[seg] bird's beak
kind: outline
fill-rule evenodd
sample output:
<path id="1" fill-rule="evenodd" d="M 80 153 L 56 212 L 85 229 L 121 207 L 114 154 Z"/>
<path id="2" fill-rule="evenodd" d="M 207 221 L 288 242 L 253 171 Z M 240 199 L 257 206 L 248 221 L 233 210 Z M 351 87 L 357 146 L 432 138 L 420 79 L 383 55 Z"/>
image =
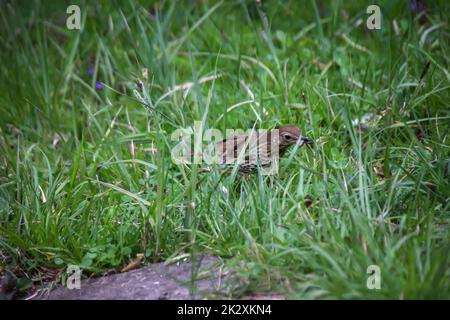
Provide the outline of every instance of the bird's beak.
<path id="1" fill-rule="evenodd" d="M 312 146 L 315 142 L 313 140 L 303 136 L 300 138 L 301 142 L 300 146 L 302 146 L 304 144 L 309 149 L 313 156 L 315 156 L 315 152 L 313 151 Z"/>
<path id="2" fill-rule="evenodd" d="M 304 144 L 310 145 L 314 144 L 314 141 L 311 139 L 310 139 L 307 137 L 302 136 L 301 139 L 302 140 Z"/>

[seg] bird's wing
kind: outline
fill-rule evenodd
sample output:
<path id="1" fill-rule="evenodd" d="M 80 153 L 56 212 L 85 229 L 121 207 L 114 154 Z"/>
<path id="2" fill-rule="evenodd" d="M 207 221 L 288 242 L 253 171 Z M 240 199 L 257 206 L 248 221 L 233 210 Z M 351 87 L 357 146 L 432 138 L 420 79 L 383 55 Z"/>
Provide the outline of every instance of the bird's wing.
<path id="1" fill-rule="evenodd" d="M 277 143 L 275 136 L 265 132 L 260 133 L 253 131 L 248 134 L 239 135 L 226 139 L 215 144 L 215 151 L 217 155 L 217 163 L 222 164 L 245 163 L 256 163 L 260 157 L 267 158 L 265 157 L 270 157 L 275 154 L 272 146 L 276 147 Z"/>

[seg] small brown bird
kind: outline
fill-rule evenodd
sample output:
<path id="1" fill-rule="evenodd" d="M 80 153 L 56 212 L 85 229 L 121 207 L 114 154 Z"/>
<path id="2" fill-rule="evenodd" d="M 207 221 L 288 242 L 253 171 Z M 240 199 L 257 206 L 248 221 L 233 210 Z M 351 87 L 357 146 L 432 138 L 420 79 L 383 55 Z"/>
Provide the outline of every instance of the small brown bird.
<path id="1" fill-rule="evenodd" d="M 314 141 L 302 135 L 300 130 L 297 126 L 290 125 L 270 131 L 263 131 L 261 132 L 253 131 L 248 134 L 234 136 L 223 140 L 215 145 L 217 158 L 217 162 L 221 168 L 233 167 L 239 163 L 238 171 L 241 173 L 253 173 L 257 172 L 259 167 L 268 168 L 272 166 L 287 150 L 290 146 L 298 144 L 299 147 L 306 145 L 309 150 L 314 154 L 311 145 L 313 145 Z"/>

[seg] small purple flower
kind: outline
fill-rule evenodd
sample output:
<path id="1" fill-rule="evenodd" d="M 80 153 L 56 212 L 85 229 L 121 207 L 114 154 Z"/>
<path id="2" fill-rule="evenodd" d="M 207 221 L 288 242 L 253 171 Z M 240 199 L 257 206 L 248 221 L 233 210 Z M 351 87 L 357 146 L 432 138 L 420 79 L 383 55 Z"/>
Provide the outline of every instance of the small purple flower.
<path id="1" fill-rule="evenodd" d="M 425 10 L 425 4 L 423 2 L 416 0 L 412 0 L 410 3 L 410 10 L 413 12 L 421 12 Z"/>
<path id="2" fill-rule="evenodd" d="M 93 75 L 95 71 L 95 67 L 93 66 L 89 66 L 88 70 L 88 74 L 91 75 Z"/>
<path id="3" fill-rule="evenodd" d="M 95 86 L 96 90 L 100 90 L 99 91 L 103 89 L 103 85 L 102 82 L 98 81 L 97 81 Z"/>

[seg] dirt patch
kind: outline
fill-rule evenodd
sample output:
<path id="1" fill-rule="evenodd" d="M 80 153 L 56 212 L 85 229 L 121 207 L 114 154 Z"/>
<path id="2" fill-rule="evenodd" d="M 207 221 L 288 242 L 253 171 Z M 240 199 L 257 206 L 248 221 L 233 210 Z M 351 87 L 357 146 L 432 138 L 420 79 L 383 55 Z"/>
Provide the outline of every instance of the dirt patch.
<path id="1" fill-rule="evenodd" d="M 210 296 L 223 296 L 227 290 L 227 280 L 231 277 L 223 269 L 223 263 L 216 257 L 206 257 L 193 266 L 192 260 L 187 260 L 173 264 L 157 263 L 132 271 L 110 275 L 104 277 L 82 280 L 80 289 L 71 289 L 61 286 L 47 294 L 35 295 L 32 299 L 67 300 L 133 300 L 200 299 Z"/>

